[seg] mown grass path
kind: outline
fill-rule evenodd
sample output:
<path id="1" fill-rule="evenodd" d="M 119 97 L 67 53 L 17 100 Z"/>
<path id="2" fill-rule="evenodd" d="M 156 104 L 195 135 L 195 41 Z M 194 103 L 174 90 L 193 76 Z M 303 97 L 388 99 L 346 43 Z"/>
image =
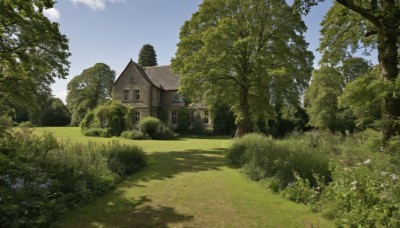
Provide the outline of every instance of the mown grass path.
<path id="1" fill-rule="evenodd" d="M 236 169 L 229 166 L 225 158 L 226 151 L 232 141 L 228 139 L 209 139 L 185 138 L 180 140 L 170 141 L 136 141 L 117 139 L 125 143 L 132 143 L 141 146 L 149 155 L 149 166 L 145 169 L 124 181 L 114 190 L 98 198 L 91 204 L 81 209 L 76 210 L 63 217 L 57 226 L 66 227 L 329 227 L 333 224 L 323 219 L 317 214 L 310 212 L 309 208 L 286 200 L 264 188 L 259 183 L 250 181 Z M 78 128 L 47 128 L 49 132 L 54 132 L 58 139 L 73 142 L 83 142 L 87 141 L 106 142 L 113 139 L 90 138 L 81 136 Z M 36 130 L 41 133 L 43 128 Z"/>

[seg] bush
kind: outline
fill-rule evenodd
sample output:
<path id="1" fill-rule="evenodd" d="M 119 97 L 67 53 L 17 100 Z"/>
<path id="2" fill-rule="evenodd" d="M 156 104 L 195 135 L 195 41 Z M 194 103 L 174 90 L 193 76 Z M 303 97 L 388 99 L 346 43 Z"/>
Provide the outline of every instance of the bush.
<path id="1" fill-rule="evenodd" d="M 372 161 L 369 159 L 359 166 L 351 168 L 345 167 L 339 165 L 332 168 L 334 181 L 324 190 L 322 201 L 324 207 L 323 211 L 325 216 L 335 220 L 337 226 L 344 227 L 400 227 L 400 194 L 399 167 L 392 164 L 383 168 L 375 166 Z"/>
<path id="2" fill-rule="evenodd" d="M 176 136 L 174 132 L 173 132 L 168 128 L 162 125 L 160 125 L 156 132 L 153 135 L 152 139 L 159 140 L 171 140 L 176 138 Z"/>
<path id="3" fill-rule="evenodd" d="M 111 129 L 105 128 L 90 128 L 82 131 L 83 135 L 87 136 L 96 137 L 104 137 L 108 138 L 112 136 L 110 130 Z"/>
<path id="4" fill-rule="evenodd" d="M 191 129 L 191 133 L 195 135 L 204 135 L 204 132 L 205 130 L 203 121 L 200 116 L 197 116 L 193 118 Z"/>
<path id="5" fill-rule="evenodd" d="M 112 136 L 111 132 L 109 128 L 104 128 L 100 133 L 100 137 L 103 137 L 108 138 Z"/>
<path id="6" fill-rule="evenodd" d="M 140 128 L 143 133 L 149 135 L 149 137 L 152 137 L 155 132 L 156 132 L 161 124 L 160 120 L 156 118 L 152 117 L 145 117 L 141 119 L 139 123 Z"/>
<path id="7" fill-rule="evenodd" d="M 395 136 L 390 139 L 386 148 L 385 147 L 385 152 L 386 152 L 393 155 L 400 155 L 400 136 L 398 135 L 399 136 Z"/>
<path id="8" fill-rule="evenodd" d="M 228 153 L 228 158 L 232 164 L 243 167 L 244 172 L 251 180 L 258 180 L 269 177 L 278 177 L 283 188 L 296 179 L 294 173 L 296 173 L 300 177 L 307 180 L 311 185 L 309 186 L 318 187 L 318 181 L 314 176 L 318 176 L 326 183 L 331 180 L 331 175 L 329 169 L 329 161 L 326 155 L 322 154 L 317 151 L 309 150 L 308 147 L 304 147 L 297 145 L 293 146 L 279 145 L 267 137 L 254 133 L 252 134 L 248 134 L 234 142 Z"/>
<path id="9" fill-rule="evenodd" d="M 118 174 L 122 176 L 130 175 L 137 171 L 146 166 L 146 155 L 140 147 L 134 146 L 130 146 L 122 145 L 119 143 L 114 141 L 108 145 L 102 148 L 102 152 L 107 158 L 107 162 L 108 166 L 113 172 Z"/>
<path id="10" fill-rule="evenodd" d="M 86 145 L 80 144 L 59 144 L 53 135 L 46 133 L 40 136 L 31 135 L 32 131 L 26 130 L 11 133 L 0 139 L 0 227 L 48 227 L 61 214 L 71 209 L 84 205 L 98 195 L 112 188 L 121 177 L 137 171 L 146 164 L 146 156 L 140 148 L 133 146 L 127 146 L 116 143 L 98 146 L 93 144 Z"/>
<path id="11" fill-rule="evenodd" d="M 101 128 L 90 128 L 82 131 L 83 135 L 88 136 L 96 137 L 100 137 L 100 136 L 103 131 L 103 129 Z"/>
<path id="12" fill-rule="evenodd" d="M 35 127 L 34 124 L 33 124 L 29 121 L 25 121 L 27 122 L 21 122 L 18 126 L 18 127 L 25 128 L 34 128 Z"/>
<path id="13" fill-rule="evenodd" d="M 143 134 L 144 133 L 138 130 L 129 130 L 131 131 L 126 131 L 122 132 L 121 137 L 125 138 L 126 139 L 133 139 L 137 140 L 146 139 L 146 136 Z"/>
<path id="14" fill-rule="evenodd" d="M 95 119 L 94 116 L 93 112 L 88 112 L 85 116 L 85 117 L 80 124 L 81 130 L 86 130 L 92 127 L 94 127 L 98 126 L 98 124 L 94 124 Z"/>
<path id="15" fill-rule="evenodd" d="M 84 134 L 87 129 L 93 128 L 91 129 L 102 128 L 108 128 L 107 137 L 114 136 L 119 136 L 126 127 L 126 120 L 127 116 L 128 108 L 117 102 L 113 101 L 109 101 L 104 104 L 97 107 L 94 110 L 87 113 L 81 123 L 81 127 Z M 96 134 L 98 133 L 94 132 L 92 133 L 95 134 L 89 136 L 100 136 L 100 133 L 97 135 Z M 87 134 L 91 134 L 92 132 L 90 132 Z M 92 130 L 97 131 L 99 130 Z"/>
<path id="16" fill-rule="evenodd" d="M 371 152 L 377 152 L 381 150 L 382 144 L 382 132 L 380 132 L 370 129 L 368 129 L 355 135 L 359 143 L 362 147 L 364 149 Z"/>
<path id="17" fill-rule="evenodd" d="M 318 200 L 320 196 L 322 187 L 310 187 L 311 185 L 307 179 L 304 179 L 295 174 L 296 180 L 297 181 L 290 183 L 282 192 L 282 196 L 283 194 L 284 198 L 288 199 L 297 203 L 310 204 L 315 204 Z"/>
<path id="18" fill-rule="evenodd" d="M 7 133 L 13 126 L 13 122 L 11 117 L 6 115 L 0 115 L 0 137 L 4 137 Z"/>

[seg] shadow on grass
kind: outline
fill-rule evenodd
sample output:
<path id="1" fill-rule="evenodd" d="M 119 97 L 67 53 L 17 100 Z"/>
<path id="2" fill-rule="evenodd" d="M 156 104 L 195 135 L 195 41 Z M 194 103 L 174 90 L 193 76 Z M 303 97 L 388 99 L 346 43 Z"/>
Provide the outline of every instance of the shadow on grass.
<path id="1" fill-rule="evenodd" d="M 177 213 L 174 208 L 163 206 L 153 204 L 151 199 L 147 196 L 142 196 L 137 200 L 120 197 L 122 193 L 115 191 L 96 201 L 95 205 L 92 205 L 88 214 L 86 209 L 82 211 L 78 210 L 73 212 L 69 217 L 69 219 L 60 224 L 54 224 L 54 227 L 162 227 L 160 228 L 169 227 L 171 223 L 180 223 L 192 220 L 194 216 Z"/>
<path id="2" fill-rule="evenodd" d="M 138 181 L 142 181 L 161 180 L 173 177 L 181 173 L 190 172 L 197 172 L 211 170 L 220 170 L 223 166 L 229 166 L 225 157 L 226 149 L 217 148 L 210 150 L 189 150 L 183 151 L 161 152 L 156 152 L 149 154 L 149 165 L 141 172 L 127 179 L 122 185 L 123 186 L 132 185 L 142 187 L 134 183 Z"/>
<path id="3" fill-rule="evenodd" d="M 86 227 L 90 226 L 101 227 L 167 227 L 172 223 L 180 223 L 192 220 L 195 216 L 177 213 L 173 207 L 164 206 L 158 202 L 154 202 L 147 196 L 143 196 L 139 199 L 128 198 L 125 193 L 127 188 L 146 188 L 147 186 L 142 182 L 148 182 L 152 180 L 166 180 L 182 173 L 207 171 L 210 170 L 219 170 L 223 167 L 229 166 L 225 157 L 226 149 L 217 148 L 210 150 L 194 150 L 163 152 L 156 152 L 149 154 L 149 165 L 142 171 L 133 175 L 122 182 L 117 189 L 102 196 L 82 210 L 75 211 L 68 215 L 66 220 L 60 226 L 73 227 Z"/>

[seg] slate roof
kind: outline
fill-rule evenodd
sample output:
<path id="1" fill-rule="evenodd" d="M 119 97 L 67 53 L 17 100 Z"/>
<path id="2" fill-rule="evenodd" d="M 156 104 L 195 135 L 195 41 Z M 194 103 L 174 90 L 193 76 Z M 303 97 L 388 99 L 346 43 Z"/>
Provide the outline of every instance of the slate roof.
<path id="1" fill-rule="evenodd" d="M 164 66 L 146 67 L 144 70 L 147 75 L 154 85 L 165 90 L 178 90 L 179 86 L 179 76 L 178 76 L 172 72 L 171 68 L 168 64 Z"/>
<path id="2" fill-rule="evenodd" d="M 132 63 L 135 68 L 136 68 L 141 76 L 148 82 L 152 85 L 158 88 L 169 91 L 170 90 L 178 90 L 179 86 L 179 76 L 178 76 L 172 72 L 170 65 L 160 66 L 148 67 L 144 68 L 138 64 L 131 60 L 130 61 L 126 67 L 114 83 L 115 84 L 125 72 Z"/>

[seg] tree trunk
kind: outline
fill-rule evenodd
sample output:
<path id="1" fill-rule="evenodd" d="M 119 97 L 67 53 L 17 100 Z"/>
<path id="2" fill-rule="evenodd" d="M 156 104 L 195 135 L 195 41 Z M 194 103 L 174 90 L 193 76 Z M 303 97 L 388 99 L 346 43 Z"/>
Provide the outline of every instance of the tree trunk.
<path id="1" fill-rule="evenodd" d="M 237 138 L 241 137 L 245 134 L 251 132 L 251 131 L 253 127 L 253 122 L 251 118 L 250 109 L 248 102 L 248 95 L 249 97 L 248 91 L 249 93 L 248 88 L 241 87 L 239 94 L 239 115 L 237 122 L 237 129 L 235 134 L 235 138 Z"/>
<path id="2" fill-rule="evenodd" d="M 397 66 L 398 55 L 397 40 L 396 28 L 393 22 L 382 20 L 382 24 L 384 24 L 378 31 L 379 40 L 378 47 L 378 57 L 382 79 L 385 85 L 389 86 L 394 83 L 399 74 L 399 70 Z M 398 134 L 400 131 L 400 126 L 399 122 L 400 114 L 400 99 L 395 97 L 391 90 L 384 99 L 382 106 L 382 110 L 383 124 L 382 128 L 383 134 L 383 143 L 387 142 L 392 136 Z"/>

